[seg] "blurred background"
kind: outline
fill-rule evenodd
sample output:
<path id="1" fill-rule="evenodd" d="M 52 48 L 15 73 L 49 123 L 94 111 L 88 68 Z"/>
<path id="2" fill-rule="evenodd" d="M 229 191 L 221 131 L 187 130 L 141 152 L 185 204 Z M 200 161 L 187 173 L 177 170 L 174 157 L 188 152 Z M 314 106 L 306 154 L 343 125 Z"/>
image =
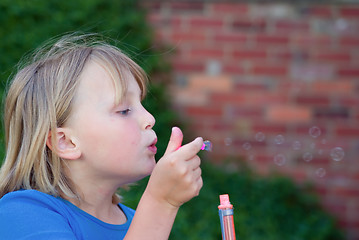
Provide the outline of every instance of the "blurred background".
<path id="1" fill-rule="evenodd" d="M 125 51 L 149 73 L 151 84 L 145 104 L 157 119 L 155 128 L 159 138 L 159 159 L 165 149 L 172 126 L 177 125 L 184 130 L 187 142 L 198 135 L 213 142 L 213 152 L 202 152 L 204 186 L 199 196 L 183 206 L 178 215 L 170 239 L 221 239 L 217 209 L 220 194 L 228 193 L 235 208 L 235 222 L 237 238 L 249 240 L 270 239 L 334 239 L 359 240 L 359 10 L 359 5 L 348 1 L 290 1 L 144 1 L 89 0 L 85 1 L 41 1 L 1 0 L 0 5 L 0 73 L 3 95 L 9 75 L 16 70 L 16 63 L 26 54 L 50 38 L 72 31 L 98 32 Z M 125 203 L 135 207 L 146 183 L 146 179 L 129 191 L 123 191 Z M 5 151 L 4 140 L 2 136 L 2 159 Z"/>

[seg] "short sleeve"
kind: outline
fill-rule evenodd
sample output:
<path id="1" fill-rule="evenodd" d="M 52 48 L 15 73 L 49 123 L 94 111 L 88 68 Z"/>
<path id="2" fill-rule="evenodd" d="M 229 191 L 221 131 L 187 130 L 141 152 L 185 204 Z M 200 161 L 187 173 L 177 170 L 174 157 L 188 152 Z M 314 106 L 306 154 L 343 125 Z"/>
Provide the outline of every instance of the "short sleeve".
<path id="1" fill-rule="evenodd" d="M 5 195 L 0 201 L 0 239 L 5 239 L 12 240 L 10 239 L 43 240 L 59 239 L 68 240 L 75 240 L 76 238 L 66 218 L 56 209 L 56 205 L 52 204 L 50 200 L 40 196 L 19 193 Z"/>

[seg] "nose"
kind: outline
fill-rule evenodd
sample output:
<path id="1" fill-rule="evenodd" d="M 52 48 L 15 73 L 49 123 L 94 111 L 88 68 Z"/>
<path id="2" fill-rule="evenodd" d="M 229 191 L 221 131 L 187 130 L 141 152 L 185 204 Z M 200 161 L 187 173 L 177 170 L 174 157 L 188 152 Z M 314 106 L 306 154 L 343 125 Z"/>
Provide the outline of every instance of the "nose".
<path id="1" fill-rule="evenodd" d="M 145 112 L 144 121 L 144 128 L 147 129 L 152 129 L 155 124 L 156 121 L 155 120 L 154 116 L 150 113 L 144 108 L 144 114 Z"/>

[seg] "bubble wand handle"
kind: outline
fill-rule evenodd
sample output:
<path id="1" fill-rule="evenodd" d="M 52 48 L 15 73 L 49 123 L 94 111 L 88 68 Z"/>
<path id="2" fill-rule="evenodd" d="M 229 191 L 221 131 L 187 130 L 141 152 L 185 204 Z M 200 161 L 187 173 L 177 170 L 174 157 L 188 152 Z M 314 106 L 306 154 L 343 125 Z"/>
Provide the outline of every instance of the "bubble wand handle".
<path id="1" fill-rule="evenodd" d="M 220 195 L 220 204 L 218 207 L 219 211 L 219 215 L 221 227 L 222 236 L 222 240 L 236 240 L 235 231 L 233 216 L 233 205 L 229 203 L 229 198 L 228 194 L 223 194 L 225 195 Z"/>

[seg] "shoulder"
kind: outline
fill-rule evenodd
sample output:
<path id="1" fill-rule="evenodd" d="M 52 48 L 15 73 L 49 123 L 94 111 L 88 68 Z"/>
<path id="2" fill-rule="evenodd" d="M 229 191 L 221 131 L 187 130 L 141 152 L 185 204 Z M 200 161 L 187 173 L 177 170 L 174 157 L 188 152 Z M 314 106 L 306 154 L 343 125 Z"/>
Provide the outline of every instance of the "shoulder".
<path id="1" fill-rule="evenodd" d="M 6 210 L 7 211 L 11 210 L 16 212 L 21 210 L 23 213 L 25 206 L 28 210 L 34 208 L 34 209 L 46 207 L 46 209 L 59 209 L 60 206 L 63 205 L 62 201 L 55 197 L 48 194 L 44 193 L 34 190 L 21 190 L 17 191 L 11 192 L 3 196 L 0 200 L 0 213 Z"/>
<path id="2" fill-rule="evenodd" d="M 65 216 L 66 212 L 66 209 L 62 201 L 55 197 L 35 190 L 18 190 L 20 191 L 11 192 L 3 196 L 0 200 L 0 225 L 4 229 L 10 229 L 7 231 L 1 231 L 0 236 L 1 239 L 14 239 L 24 237 L 33 236 L 36 231 L 36 239 L 44 239 L 40 237 L 43 233 L 47 237 L 52 234 L 71 236 L 71 229 Z M 17 226 L 16 230 L 11 226 Z"/>

